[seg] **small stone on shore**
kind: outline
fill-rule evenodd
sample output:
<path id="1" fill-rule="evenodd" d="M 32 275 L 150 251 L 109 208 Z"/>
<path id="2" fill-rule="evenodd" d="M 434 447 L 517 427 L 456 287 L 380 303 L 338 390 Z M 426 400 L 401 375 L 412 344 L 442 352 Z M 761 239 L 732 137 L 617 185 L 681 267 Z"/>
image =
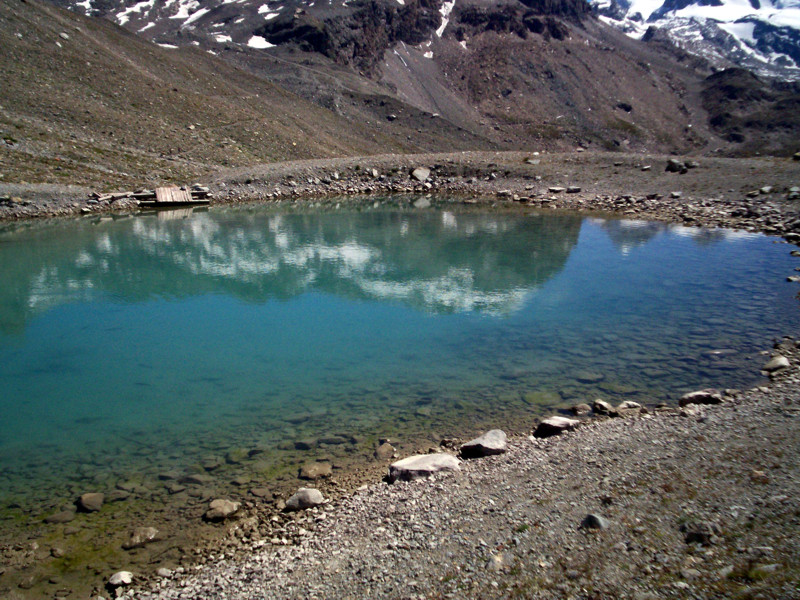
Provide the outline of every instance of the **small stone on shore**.
<path id="1" fill-rule="evenodd" d="M 688 393 L 682 396 L 679 401 L 679 406 L 684 407 L 691 404 L 708 405 L 722 404 L 723 400 L 721 393 L 715 389 L 705 389 Z"/>
<path id="2" fill-rule="evenodd" d="M 204 515 L 204 519 L 208 521 L 215 522 L 222 521 L 233 516 L 239 509 L 241 505 L 239 502 L 232 501 L 228 499 L 215 499 L 209 503 L 209 509 Z"/>
<path id="3" fill-rule="evenodd" d="M 534 432 L 534 437 L 541 438 L 549 437 L 563 433 L 563 432 L 572 430 L 579 425 L 580 421 L 564 417 L 554 416 L 545 419 L 541 421 Z"/>
<path id="4" fill-rule="evenodd" d="M 496 429 L 487 432 L 481 436 L 466 443 L 461 446 L 461 455 L 466 458 L 474 458 L 483 457 L 491 455 L 501 454 L 507 451 L 507 437 L 504 431 Z"/>
<path id="5" fill-rule="evenodd" d="M 391 483 L 398 480 L 406 481 L 429 476 L 435 473 L 446 471 L 460 471 L 459 461 L 454 456 L 444 453 L 435 453 L 437 454 L 414 455 L 401 460 L 394 463 L 390 466 L 388 478 Z"/>
<path id="6" fill-rule="evenodd" d="M 776 353 L 762 368 L 762 370 L 771 373 L 781 370 L 786 369 L 790 367 L 790 363 L 788 359 L 782 355 Z"/>
<path id="7" fill-rule="evenodd" d="M 319 490 L 312 488 L 299 488 L 296 493 L 287 500 L 284 510 L 287 512 L 303 510 L 317 506 L 324 502 L 324 498 L 322 494 Z"/>
<path id="8" fill-rule="evenodd" d="M 411 177 L 419 182 L 425 182 L 429 177 L 431 172 L 429 168 L 423 167 L 418 167 L 413 169 L 411 173 Z"/>
<path id="9" fill-rule="evenodd" d="M 585 416 L 591 413 L 592 407 L 585 403 L 581 403 L 570 407 L 569 411 L 574 415 L 577 416 Z"/>
<path id="10" fill-rule="evenodd" d="M 130 585 L 133 581 L 133 574 L 128 571 L 120 571 L 115 573 L 109 578 L 108 582 L 108 586 L 112 588 L 116 588 Z"/>

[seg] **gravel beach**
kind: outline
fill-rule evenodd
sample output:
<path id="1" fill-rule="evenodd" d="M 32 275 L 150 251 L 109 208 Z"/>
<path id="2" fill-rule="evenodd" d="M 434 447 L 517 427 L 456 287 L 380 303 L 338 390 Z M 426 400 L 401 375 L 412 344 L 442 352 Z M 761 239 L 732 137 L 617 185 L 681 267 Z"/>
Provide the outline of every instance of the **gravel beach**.
<path id="1" fill-rule="evenodd" d="M 148 590 L 130 591 L 129 596 L 143 599 L 214 598 L 433 598 L 456 597 L 491 598 L 800 598 L 800 540 L 796 498 L 800 488 L 798 453 L 800 446 L 800 377 L 794 368 L 765 388 L 726 393 L 722 405 L 694 405 L 626 418 L 588 420 L 575 431 L 546 439 L 523 437 L 512 440 L 506 454 L 462 461 L 460 470 L 408 482 L 370 484 L 349 497 L 302 512 L 278 517 L 271 539 L 222 547 L 201 566 L 167 576 Z M 232 528 L 232 540 L 254 526 L 245 519 Z M 781 351 L 797 359 L 795 344 L 785 341 Z"/>

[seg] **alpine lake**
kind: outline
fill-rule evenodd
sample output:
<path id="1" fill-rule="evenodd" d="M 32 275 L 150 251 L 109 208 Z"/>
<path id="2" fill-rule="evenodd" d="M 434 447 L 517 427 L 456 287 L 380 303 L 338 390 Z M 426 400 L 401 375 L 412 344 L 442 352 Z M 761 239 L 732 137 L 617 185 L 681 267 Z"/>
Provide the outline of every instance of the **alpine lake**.
<path id="1" fill-rule="evenodd" d="M 225 529 L 201 519 L 212 498 L 227 498 L 271 507 L 301 486 L 345 489 L 348 472 L 385 472 L 388 462 L 373 456 L 380 440 L 391 439 L 401 457 L 454 437 L 464 439 L 498 426 L 511 434 L 530 434 L 536 419 L 594 399 L 675 405 L 682 393 L 708 387 L 745 388 L 765 382 L 760 372 L 773 338 L 800 332 L 796 287 L 784 281 L 798 263 L 786 245 L 764 235 L 566 214 L 479 209 L 451 203 L 425 210 L 412 209 L 407 199 L 371 200 L 338 210 L 242 205 L 0 225 L 0 546 L 6 555 L 0 590 L 51 598 L 58 590 L 100 586 L 117 569 L 146 572 L 191 561 L 192 546 Z M 136 526 L 156 526 L 159 539 L 143 548 L 121 549 Z M 300 481 L 299 469 L 317 460 L 332 467 L 332 479 Z M 74 512 L 77 498 L 88 491 L 106 495 L 99 512 Z M 66 513 L 63 522 L 45 522 L 45 518 Z"/>

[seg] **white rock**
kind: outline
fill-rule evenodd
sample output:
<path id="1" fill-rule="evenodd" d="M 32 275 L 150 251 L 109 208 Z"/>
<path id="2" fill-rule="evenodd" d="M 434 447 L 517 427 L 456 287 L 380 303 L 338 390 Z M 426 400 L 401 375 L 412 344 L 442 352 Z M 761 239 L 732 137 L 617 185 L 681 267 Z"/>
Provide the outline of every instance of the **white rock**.
<path id="1" fill-rule="evenodd" d="M 118 587 L 130 585 L 133 581 L 133 574 L 128 571 L 120 571 L 113 574 L 109 579 L 108 584 L 113 587 Z"/>
<path id="2" fill-rule="evenodd" d="M 426 477 L 438 472 L 445 471 L 460 471 L 459 461 L 454 456 L 444 453 L 435 453 L 437 454 L 414 455 L 396 462 L 390 465 L 389 476 L 390 481 L 402 480 L 407 481 L 422 477 Z"/>
<path id="3" fill-rule="evenodd" d="M 462 456 L 467 458 L 480 457 L 505 453 L 507 450 L 507 436 L 502 430 L 496 429 L 487 432 L 481 436 L 466 443 L 461 446 L 461 452 Z"/>
<path id="4" fill-rule="evenodd" d="M 423 182 L 427 180 L 431 172 L 429 168 L 423 167 L 417 167 L 411 172 L 411 176 L 419 182 Z"/>
<path id="5" fill-rule="evenodd" d="M 611 404 L 601 399 L 596 399 L 593 403 L 593 409 L 595 413 L 602 415 L 609 415 L 615 412 Z"/>
<path id="6" fill-rule="evenodd" d="M 762 367 L 762 370 L 768 372 L 773 372 L 790 367 L 790 363 L 788 359 L 780 354 L 777 354 L 771 358 L 771 360 Z"/>

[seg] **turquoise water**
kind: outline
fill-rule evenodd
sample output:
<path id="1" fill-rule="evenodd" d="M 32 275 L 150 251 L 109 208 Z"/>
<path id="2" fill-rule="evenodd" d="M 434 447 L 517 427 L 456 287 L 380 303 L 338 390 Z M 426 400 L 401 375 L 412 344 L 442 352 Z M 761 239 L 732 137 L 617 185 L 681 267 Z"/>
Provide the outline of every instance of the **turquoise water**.
<path id="1" fill-rule="evenodd" d="M 783 281 L 797 264 L 787 247 L 761 235 L 682 228 L 650 223 L 557 216 L 448 211 L 277 212 L 263 206 L 8 226 L 0 230 L 0 465 L 0 498 L 65 496 L 89 481 L 101 488 L 133 476 L 147 481 L 168 468 L 182 473 L 238 447 L 279 464 L 282 457 L 294 461 L 294 441 L 346 435 L 346 443 L 320 444 L 335 455 L 369 453 L 379 435 L 397 437 L 457 433 L 497 424 L 524 432 L 530 416 L 600 397 L 613 401 L 668 402 L 697 387 L 745 387 L 760 382 L 758 370 L 773 337 L 798 333 L 800 318 L 794 287 Z M 268 470 L 264 462 L 235 468 L 253 473 Z"/>

